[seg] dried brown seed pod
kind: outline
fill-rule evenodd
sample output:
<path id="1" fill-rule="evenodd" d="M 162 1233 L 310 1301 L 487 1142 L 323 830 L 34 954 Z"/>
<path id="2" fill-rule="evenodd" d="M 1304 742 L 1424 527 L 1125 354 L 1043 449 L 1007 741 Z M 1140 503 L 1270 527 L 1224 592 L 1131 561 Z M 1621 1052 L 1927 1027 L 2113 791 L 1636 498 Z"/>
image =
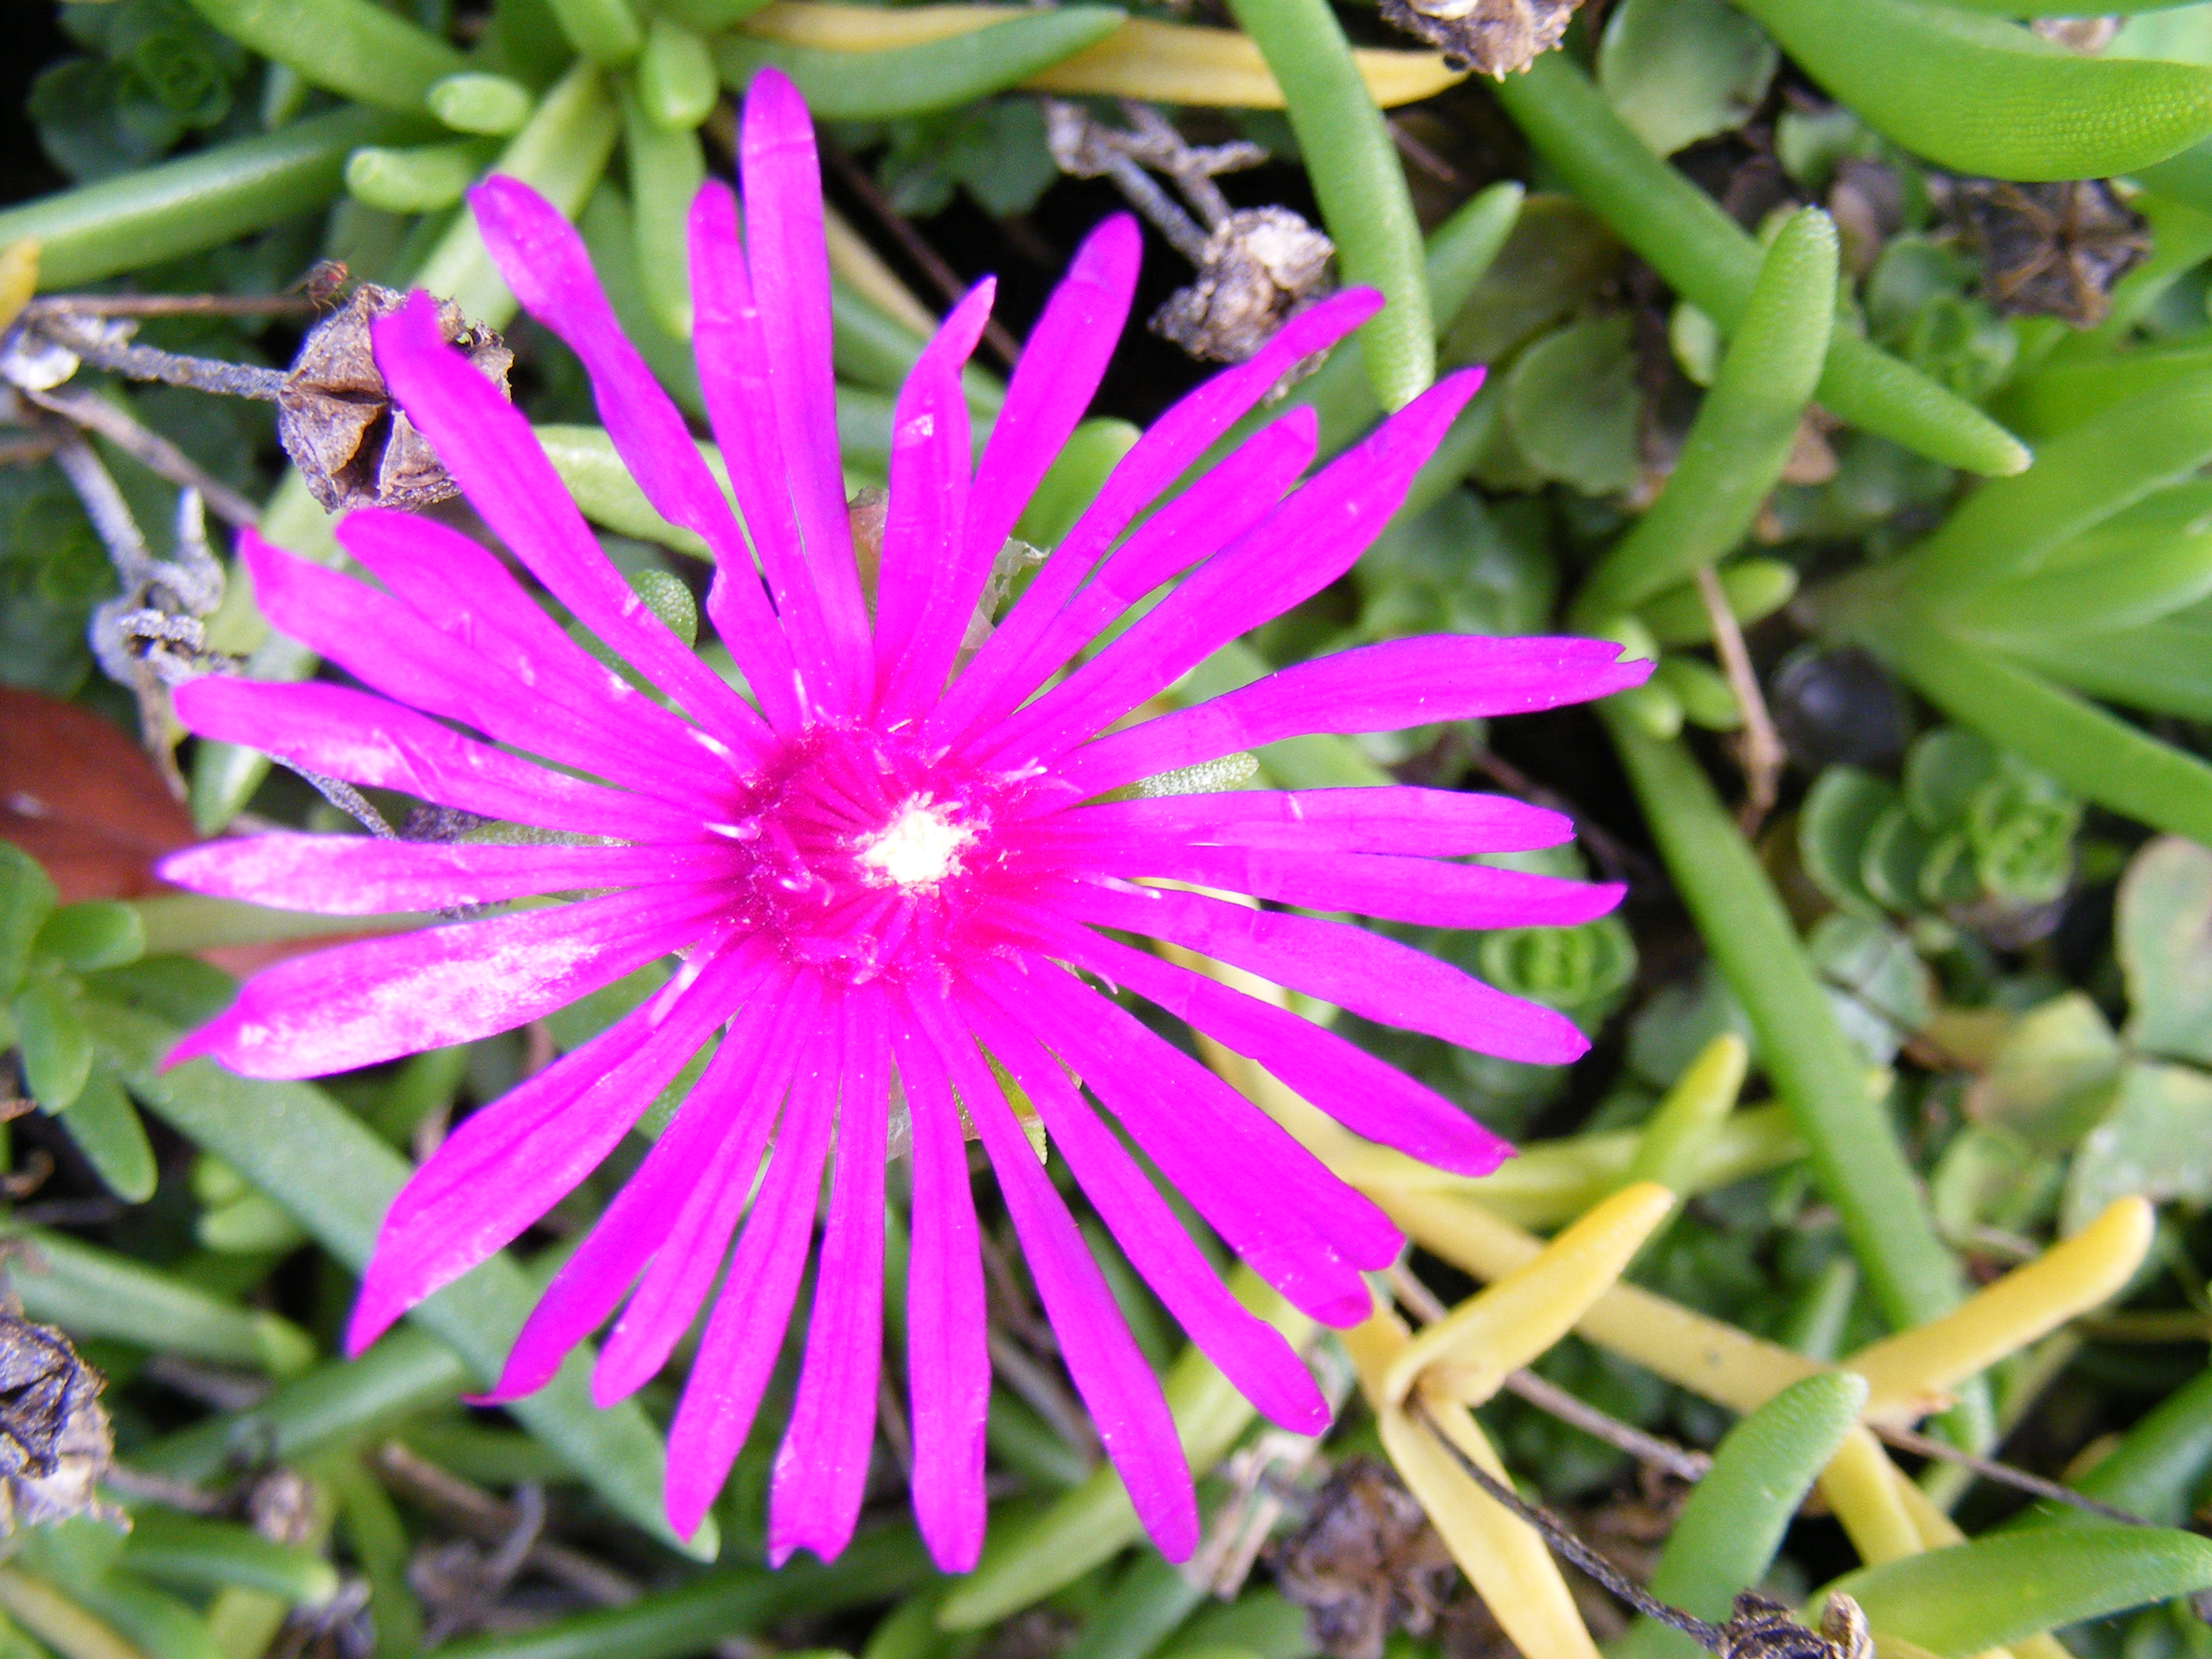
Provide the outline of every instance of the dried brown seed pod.
<path id="1" fill-rule="evenodd" d="M 1819 1632 L 1798 1624 L 1786 1607 L 1748 1591 L 1737 1595 L 1731 1617 L 1722 1628 L 1718 1659 L 1872 1659 L 1875 1649 L 1862 1609 L 1850 1595 L 1834 1593 L 1827 1599 Z"/>
<path id="2" fill-rule="evenodd" d="M 2081 327 L 2093 325 L 2108 314 L 2111 287 L 2146 257 L 2150 248 L 2144 221 L 2124 204 L 2106 181 L 2092 179 L 2028 185 L 1988 179 L 1960 179 L 1953 185 L 1953 208 L 1984 258 L 1984 295 L 1998 310 L 2018 314 L 2059 316 Z"/>
<path id="3" fill-rule="evenodd" d="M 329 512 L 369 505 L 407 508 L 428 506 L 458 494 L 457 488 L 420 432 L 393 405 L 373 358 L 369 327 L 373 319 L 398 309 L 406 296 L 391 289 L 363 283 L 342 308 L 311 331 L 278 392 L 277 438 L 317 500 Z M 442 338 L 463 349 L 474 367 L 506 394 L 514 354 L 495 331 L 467 322 L 456 305 L 441 302 L 437 315 Z"/>
<path id="4" fill-rule="evenodd" d="M 12 1308 L 0 1310 L 0 1536 L 18 1524 L 41 1525 L 79 1516 L 114 1522 L 121 1516 L 98 1500 L 95 1487 L 112 1463 L 113 1434 L 99 1398 L 106 1380 L 81 1360 L 60 1331 L 25 1320 Z"/>
<path id="5" fill-rule="evenodd" d="M 1581 0 L 1380 0 L 1381 16 L 1390 24 L 1425 41 L 1443 52 L 1449 64 L 1497 78 L 1527 69 L 1535 57 L 1557 46 Z"/>
<path id="6" fill-rule="evenodd" d="M 1195 281 L 1174 294 L 1151 319 L 1150 328 L 1200 359 L 1234 363 L 1249 358 L 1293 314 L 1334 287 L 1334 246 L 1329 239 L 1288 209 L 1270 206 L 1235 211 L 1212 231 L 1205 245 Z"/>

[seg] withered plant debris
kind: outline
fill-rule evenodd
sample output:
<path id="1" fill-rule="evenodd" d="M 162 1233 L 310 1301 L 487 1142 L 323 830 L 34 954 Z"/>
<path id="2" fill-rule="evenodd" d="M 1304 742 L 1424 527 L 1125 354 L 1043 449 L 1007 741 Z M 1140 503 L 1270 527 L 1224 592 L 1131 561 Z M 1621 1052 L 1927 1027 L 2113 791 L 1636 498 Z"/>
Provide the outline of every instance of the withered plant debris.
<path id="1" fill-rule="evenodd" d="M 1380 0 L 1380 12 L 1384 21 L 1437 48 L 1454 69 L 1467 68 L 1497 79 L 1527 69 L 1534 58 L 1558 46 L 1581 0 Z"/>
<path id="2" fill-rule="evenodd" d="M 1875 1647 L 1861 1607 L 1849 1595 L 1832 1594 L 1827 1600 L 1818 1632 L 1797 1623 L 1786 1607 L 1748 1591 L 1737 1595 L 1730 1619 L 1721 1627 L 1720 1659 L 1872 1659 Z"/>
<path id="3" fill-rule="evenodd" d="M 2021 315 L 2057 315 L 2080 327 L 2092 326 L 2108 315 L 2112 287 L 2148 255 L 2149 241 L 2145 222 L 2123 202 L 2106 180 L 2091 179 L 2033 184 L 1967 178 L 1953 184 L 1954 211 L 1984 261 L 1984 295 L 1997 310 Z"/>
<path id="4" fill-rule="evenodd" d="M 356 289 L 344 307 L 311 331 L 278 392 L 277 436 L 317 501 L 331 513 L 367 505 L 412 509 L 434 504 L 459 492 L 427 441 L 404 414 L 393 408 L 372 355 L 369 326 L 374 319 L 398 309 L 404 295 L 366 283 Z M 455 304 L 445 301 L 437 311 L 441 337 L 465 352 L 472 366 L 507 395 L 514 353 L 495 331 L 467 321 Z"/>
<path id="5" fill-rule="evenodd" d="M 1137 209 L 1198 269 L 1194 283 L 1173 294 L 1149 321 L 1151 329 L 1201 360 L 1234 363 L 1249 358 L 1292 314 L 1333 290 L 1334 244 L 1295 211 L 1279 206 L 1233 210 L 1213 181 L 1216 175 L 1258 165 L 1267 159 L 1266 150 L 1249 142 L 1194 147 L 1151 106 L 1124 100 L 1129 129 L 1109 127 L 1075 103 L 1048 100 L 1048 141 L 1057 166 L 1073 177 L 1109 177 Z M 1188 211 L 1151 177 L 1148 168 L 1170 178 L 1189 205 Z"/>
<path id="6" fill-rule="evenodd" d="M 24 1319 L 11 1292 L 0 1308 L 0 1537 L 19 1524 L 42 1525 L 80 1516 L 122 1523 L 122 1515 L 98 1500 L 96 1486 L 112 1461 L 112 1425 L 98 1398 L 106 1384 L 100 1374 L 83 1363 L 62 1332 Z"/>
<path id="7" fill-rule="evenodd" d="M 1419 1504 L 1387 1466 L 1371 1458 L 1356 1457 L 1343 1462 L 1313 1496 L 1311 1510 L 1300 1527 L 1270 1547 L 1267 1556 L 1281 1595 L 1306 1609 L 1312 1639 L 1332 1659 L 1379 1659 L 1389 1635 L 1397 1628 L 1419 1636 L 1431 1629 L 1450 1598 L 1458 1571 Z"/>
<path id="8" fill-rule="evenodd" d="M 1152 318 L 1151 329 L 1202 360 L 1234 363 L 1249 358 L 1296 312 L 1331 288 L 1334 248 L 1330 240 L 1287 208 L 1269 206 L 1235 211 L 1212 232 L 1202 248 L 1196 280 L 1171 296 Z"/>

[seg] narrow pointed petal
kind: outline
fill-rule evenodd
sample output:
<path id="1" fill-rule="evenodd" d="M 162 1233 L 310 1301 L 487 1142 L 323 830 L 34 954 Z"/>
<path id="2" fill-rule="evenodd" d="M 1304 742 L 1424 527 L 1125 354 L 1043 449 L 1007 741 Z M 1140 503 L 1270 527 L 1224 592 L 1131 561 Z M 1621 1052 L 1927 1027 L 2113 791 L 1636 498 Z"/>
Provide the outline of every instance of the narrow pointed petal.
<path id="1" fill-rule="evenodd" d="M 1648 660 L 1620 661 L 1620 647 L 1607 641 L 1535 636 L 1492 639 L 1432 635 L 1389 641 L 1297 664 L 1198 706 L 1158 717 L 1086 744 L 1056 769 L 1063 782 L 1080 797 L 1242 749 L 1255 748 L 1295 735 L 1395 731 L 1429 722 L 1518 714 L 1583 702 L 1643 683 L 1653 668 Z"/>
<path id="2" fill-rule="evenodd" d="M 1345 1184 L 1279 1126 L 1195 1060 L 1147 1029 L 1127 1011 L 1046 962 L 1032 959 L 1023 984 L 1035 1006 L 1049 1012 L 1053 1040 L 1153 1162 L 1228 1243 L 1286 1297 L 1319 1320 L 1338 1325 L 1364 1318 L 1365 1288 L 1356 1270 L 1387 1267 L 1402 1247 L 1402 1236 L 1373 1202 Z"/>
<path id="3" fill-rule="evenodd" d="M 357 1356 L 403 1312 L 512 1242 L 592 1172 L 709 1034 L 728 1005 L 764 971 L 755 952 L 740 947 L 708 963 L 696 976 L 674 980 L 653 1000 L 467 1118 L 401 1188 L 385 1216 L 348 1330 L 346 1352 Z"/>
<path id="4" fill-rule="evenodd" d="M 903 708 L 927 707 L 941 690 L 988 580 L 991 568 L 1038 483 L 1090 404 L 1122 331 L 1135 287 L 1142 240 L 1133 218 L 1123 213 L 1109 218 L 1087 236 L 1030 335 L 979 465 L 960 551 L 946 562 L 927 611 L 915 630 L 911 656 L 902 676 Z"/>
<path id="5" fill-rule="evenodd" d="M 730 1243 L 761 1171 L 762 1159 L 797 1067 L 802 1042 L 817 1041 L 823 1015 L 819 987 L 813 975 L 800 974 L 792 980 L 759 1040 L 762 1054 L 735 1112 L 736 1130 L 718 1144 L 712 1157 L 694 1172 L 689 1189 L 663 1223 L 663 1237 L 639 1286 L 605 1344 L 591 1383 L 593 1402 L 604 1408 L 628 1397 L 658 1374 L 691 1325 L 728 1255 Z"/>
<path id="6" fill-rule="evenodd" d="M 799 525 L 831 647 L 851 672 L 849 714 L 866 707 L 872 696 L 872 656 L 850 537 L 836 420 L 829 280 L 818 165 L 811 120 L 797 90 L 780 71 L 769 67 L 754 75 L 744 104 L 739 161 L 746 213 L 745 241 L 752 290 L 761 307 L 761 334 Z"/>
<path id="7" fill-rule="evenodd" d="M 1170 878 L 1300 907 L 1455 929 L 1477 930 L 1577 925 L 1612 912 L 1626 890 L 1620 884 L 1595 884 L 1507 870 L 1387 854 L 1334 852 L 1321 854 L 1237 848 L 1182 846 L 1133 838 L 1087 850 L 1085 860 L 1092 874 Z"/>
<path id="8" fill-rule="evenodd" d="M 806 1548 L 825 1561 L 835 1558 L 850 1540 L 863 1498 L 874 1435 L 882 1345 L 884 1162 L 889 1052 L 887 1012 L 883 995 L 862 989 L 846 995 L 843 1074 L 834 1175 L 805 1348 L 790 1421 L 773 1467 L 769 1507 L 768 1558 L 778 1568 L 798 1549 Z"/>
<path id="9" fill-rule="evenodd" d="M 710 179 L 694 198 L 687 227 L 694 305 L 694 350 L 709 422 L 761 568 L 775 600 L 772 623 L 789 640 L 797 681 L 789 686 L 760 688 L 779 726 L 789 730 L 805 708 L 851 706 L 848 668 L 835 650 L 814 576 L 809 570 L 793 502 L 762 311 L 738 239 L 736 198 L 726 185 Z M 719 632 L 762 627 L 760 584 L 734 563 L 721 570 L 708 596 L 708 611 Z"/>
<path id="10" fill-rule="evenodd" d="M 904 381 L 895 408 L 889 478 L 890 497 L 876 591 L 875 639 L 880 695 L 878 720 L 884 724 L 908 716 L 937 690 L 915 673 L 917 629 L 930 612 L 933 588 L 951 580 L 958 562 L 968 511 L 970 458 L 969 420 L 960 375 L 988 317 L 995 284 L 988 279 L 973 289 L 946 319 Z"/>
<path id="11" fill-rule="evenodd" d="M 514 1029 L 700 938 L 726 897 L 719 886 L 664 888 L 621 893 L 568 905 L 358 942 L 280 962 L 249 980 L 228 1009 L 173 1048 L 167 1066 L 204 1055 L 246 1077 L 293 1079 L 326 1075 Z"/>
<path id="12" fill-rule="evenodd" d="M 720 569 L 750 575 L 753 563 L 734 516 L 701 457 L 672 400 L 624 334 L 599 283 L 580 236 L 568 220 L 527 185 L 496 173 L 470 191 L 469 204 L 492 258 L 525 309 L 569 346 L 586 368 L 601 420 L 626 468 L 658 514 L 671 522 L 690 529 L 707 541 Z M 763 599 L 746 625 L 724 637 L 749 684 L 787 687 L 793 670 L 789 648 L 768 614 Z"/>
<path id="13" fill-rule="evenodd" d="M 661 782 L 663 798 L 685 776 L 696 780 L 696 747 L 713 752 L 720 741 L 654 702 L 572 641 L 490 550 L 434 520 L 381 507 L 351 512 L 334 526 L 334 538 L 398 599 L 447 641 L 448 650 L 476 659 L 511 682 L 516 693 L 557 706 L 599 732 L 617 726 L 630 741 L 620 748 L 624 764 Z"/>
<path id="14" fill-rule="evenodd" d="M 440 805 L 549 830 L 634 839 L 697 841 L 701 819 L 650 799 L 579 781 L 458 735 L 444 726 L 395 702 L 337 686 L 268 683 L 208 675 L 175 689 L 173 700 L 180 721 L 195 735 L 240 744 L 324 775 L 371 787 L 394 789 Z"/>
<path id="15" fill-rule="evenodd" d="M 1029 656 L 1037 637 L 1136 516 L 1179 478 L 1233 423 L 1260 402 L 1297 363 L 1331 346 L 1381 307 L 1381 296 L 1370 289 L 1343 291 L 1289 320 L 1253 358 L 1206 381 L 1164 413 L 1116 467 L 1097 498 L 1060 543 L 1030 587 L 956 683 L 930 730 L 941 740 L 1000 717 L 1018 703 L 1030 686 L 1012 684 L 1010 677 Z"/>
<path id="16" fill-rule="evenodd" d="M 991 1372 L 986 1339 L 987 1318 L 977 1226 L 963 1142 L 949 1082 L 933 1048 L 919 1036 L 902 1005 L 892 1033 L 913 1133 L 912 1234 L 907 1292 L 908 1358 L 914 1467 L 910 1483 L 917 1525 L 939 1571 L 951 1574 L 972 1571 L 980 1555 L 987 1516 L 984 1485 L 987 1420 Z"/>
<path id="17" fill-rule="evenodd" d="M 1197 1544 L 1198 1522 L 1192 1480 L 1158 1382 L 1130 1335 L 1102 1274 L 1064 1204 L 1040 1168 L 992 1073 L 956 1016 L 926 988 L 915 988 L 908 1000 L 961 1097 L 989 1157 L 1028 1264 L 1074 1382 L 1147 1534 L 1167 1559 L 1185 1560 Z"/>
<path id="18" fill-rule="evenodd" d="M 1059 836 L 1065 830 L 1088 840 L 1165 837 L 1191 845 L 1274 848 L 1303 852 L 1361 852 L 1437 857 L 1550 848 L 1572 839 L 1575 827 L 1568 816 L 1504 796 L 1398 785 L 1297 791 L 1256 789 L 1194 795 L 1140 798 L 1082 806 L 1038 823 L 1036 834 Z"/>
<path id="19" fill-rule="evenodd" d="M 1288 914 L 1259 912 L 1194 893 L 1159 888 L 1115 889 L 1068 884 L 1054 889 L 1049 902 L 1078 920 L 1169 940 L 1387 1024 L 1423 1032 L 1471 1050 L 1534 1064 L 1565 1064 L 1588 1050 L 1589 1042 L 1565 1015 L 1506 994 L 1421 951 L 1346 924 Z"/>
<path id="20" fill-rule="evenodd" d="M 1006 695 L 986 710 L 995 719 L 1053 674 L 1145 594 L 1217 552 L 1251 528 L 1273 509 L 1311 462 L 1316 426 L 1311 410 L 1301 407 L 1255 434 L 1187 491 L 1163 506 L 1108 558 L 1094 577 L 1036 635 L 1034 645 L 1018 667 L 1006 671 Z"/>
<path id="21" fill-rule="evenodd" d="M 1006 765 L 1048 762 L 1093 734 L 1196 665 L 1213 650 L 1318 592 L 1348 569 L 1395 513 L 1413 476 L 1480 384 L 1480 372 L 1466 371 L 1438 382 L 1182 582 L 1170 595 L 1061 684 L 1018 713 L 985 739 L 981 757 Z"/>
<path id="22" fill-rule="evenodd" d="M 496 1385 L 483 1403 L 505 1403 L 533 1392 L 551 1380 L 567 1354 L 608 1319 L 649 1260 L 675 1239 L 668 1221 L 696 1188 L 714 1179 L 721 1164 L 742 1164 L 750 1176 L 773 1118 L 773 1106 L 758 1101 L 753 1085 L 762 1066 L 762 1049 L 788 986 L 788 974 L 766 978 L 738 1012 L 712 1060 L 639 1170 L 616 1195 L 580 1247 L 562 1264 L 519 1333 Z"/>
<path id="23" fill-rule="evenodd" d="M 398 599 L 267 544 L 250 527 L 239 536 L 239 556 L 252 579 L 256 605 L 273 626 L 337 664 L 372 689 L 423 712 L 466 722 L 493 738 L 680 805 L 702 790 L 696 760 L 688 777 L 675 765 L 684 749 L 667 751 L 614 738 L 604 708 L 584 715 L 517 681 L 489 656 L 457 642 Z M 708 734 L 653 708 L 701 760 L 731 751 Z M 601 670 L 599 678 L 620 680 Z"/>
<path id="24" fill-rule="evenodd" d="M 161 879 L 188 890 L 277 908 L 336 915 L 381 915 L 434 910 L 495 902 L 526 896 L 655 884 L 695 884 L 732 878 L 742 869 L 735 849 L 711 845 L 684 849 L 645 846 L 487 846 L 399 842 L 378 838 L 287 833 L 201 843 L 167 857 L 156 869 Z"/>
<path id="25" fill-rule="evenodd" d="M 972 977 L 979 994 L 961 1003 L 982 1039 L 1040 1109 L 1053 1144 L 1066 1155 L 1079 1182 L 1136 1269 L 1198 1346 L 1269 1420 L 1297 1433 L 1317 1434 L 1326 1428 L 1330 1415 L 1321 1389 L 1281 1334 L 1236 1301 L 1127 1152 L 1095 1115 L 1059 1066 L 1024 1029 L 1021 977 L 1000 964 L 987 963 Z"/>
<path id="26" fill-rule="evenodd" d="M 1357 1134 L 1396 1148 L 1432 1166 L 1471 1177 L 1490 1174 L 1513 1149 L 1456 1105 L 1340 1036 L 1291 1012 L 1145 951 L 1132 949 L 1089 929 L 1065 926 L 1045 933 L 1052 954 L 1115 985 L 1132 990 L 1237 1053 L 1260 1064 L 1288 1088 Z"/>
<path id="27" fill-rule="evenodd" d="M 430 441 L 444 465 L 495 533 L 587 628 L 735 750 L 757 749 L 763 729 L 759 716 L 647 608 L 607 561 L 522 415 L 439 335 L 434 300 L 418 291 L 400 309 L 371 325 L 375 361 L 396 401 Z"/>
<path id="28" fill-rule="evenodd" d="M 789 1319 L 807 1255 L 834 1114 L 841 1058 L 835 1010 L 823 1016 L 807 1046 L 809 1060 L 792 1091 L 766 1178 L 742 1233 L 671 1429 L 665 1502 L 670 1521 L 679 1536 L 691 1535 L 718 1494 L 750 1431 Z"/>

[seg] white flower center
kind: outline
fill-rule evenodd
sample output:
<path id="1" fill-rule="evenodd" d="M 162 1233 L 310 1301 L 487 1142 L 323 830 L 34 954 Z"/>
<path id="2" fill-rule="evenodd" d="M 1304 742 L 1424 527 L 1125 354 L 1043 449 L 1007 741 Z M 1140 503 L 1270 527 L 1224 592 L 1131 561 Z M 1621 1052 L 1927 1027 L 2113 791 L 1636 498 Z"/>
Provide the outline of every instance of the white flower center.
<path id="1" fill-rule="evenodd" d="M 856 846 L 854 860 L 878 885 L 896 885 L 908 891 L 931 888 L 960 871 L 960 853 L 975 837 L 975 830 L 954 818 L 952 807 L 937 803 L 927 793 L 915 794 L 902 804 L 885 825 Z"/>

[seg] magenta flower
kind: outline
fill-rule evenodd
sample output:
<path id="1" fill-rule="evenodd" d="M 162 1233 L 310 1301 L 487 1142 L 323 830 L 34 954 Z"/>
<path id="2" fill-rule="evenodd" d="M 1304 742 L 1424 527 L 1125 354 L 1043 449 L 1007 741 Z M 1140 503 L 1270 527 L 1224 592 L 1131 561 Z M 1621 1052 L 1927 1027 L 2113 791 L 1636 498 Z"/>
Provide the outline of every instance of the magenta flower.
<path id="1" fill-rule="evenodd" d="M 482 234 L 523 305 L 582 358 L 614 443 L 657 510 L 707 540 L 719 564 L 707 610 L 752 693 L 742 697 L 645 609 L 605 559 L 522 417 L 440 337 L 425 295 L 376 326 L 374 352 L 393 393 L 505 546 L 566 608 L 667 696 L 664 708 L 578 649 L 493 554 L 434 521 L 365 510 L 336 532 L 378 589 L 243 538 L 261 609 L 369 690 L 201 678 L 177 696 L 187 726 L 332 775 L 553 833 L 533 845 L 448 845 L 289 834 L 215 843 L 170 859 L 164 876 L 195 890 L 334 915 L 428 910 L 584 891 L 594 896 L 328 950 L 271 967 L 177 1049 L 259 1078 L 324 1075 L 512 1029 L 671 953 L 681 968 L 647 1004 L 465 1120 L 394 1200 L 366 1274 L 347 1342 L 357 1352 L 418 1301 L 517 1237 L 600 1163 L 697 1050 L 721 1040 L 672 1121 L 519 1334 L 495 1397 L 527 1394 L 619 1308 L 592 1379 L 604 1405 L 659 1372 L 721 1278 L 671 1432 L 666 1505 L 679 1533 L 695 1530 L 752 1426 L 809 1255 L 824 1168 L 835 1163 L 796 1402 L 771 1477 L 770 1556 L 842 1549 L 860 1506 L 878 1401 L 889 1084 L 896 1074 L 911 1122 L 912 1248 L 907 1295 L 915 1514 L 940 1566 L 971 1567 L 981 1545 L 989 1359 L 962 1112 L 990 1161 L 1073 1380 L 1153 1540 L 1180 1559 L 1198 1533 L 1192 1486 L 1162 1394 L 985 1057 L 1004 1066 L 1131 1261 L 1206 1353 L 1274 1422 L 1314 1432 L 1327 1407 L 1291 1347 L 1231 1297 L 1098 1106 L 1234 1249 L 1297 1307 L 1334 1326 L 1358 1322 L 1399 1234 L 1268 1118 L 1097 988 L 1133 991 L 1257 1061 L 1353 1131 L 1454 1171 L 1486 1172 L 1509 1149 L 1459 1109 L 1328 1030 L 1121 940 L 1165 939 L 1377 1019 L 1516 1060 L 1565 1062 L 1586 1046 L 1568 1021 L 1359 927 L 1140 882 L 1162 879 L 1310 908 L 1468 929 L 1579 922 L 1611 908 L 1619 890 L 1453 863 L 1454 855 L 1559 843 L 1570 823 L 1511 799 L 1407 787 L 1109 798 L 1139 780 L 1302 732 L 1358 732 L 1547 708 L 1635 684 L 1649 668 L 1583 639 L 1405 638 L 1289 668 L 1207 703 L 1109 729 L 1217 648 L 1338 578 L 1377 532 L 1480 377 L 1450 377 L 1297 489 L 1316 447 L 1310 410 L 1288 412 L 1133 529 L 1131 525 L 1293 365 L 1345 336 L 1378 301 L 1348 292 L 1297 317 L 1261 355 L 1191 392 L 1145 434 L 971 660 L 961 652 L 995 555 L 1097 387 L 1131 301 L 1140 241 L 1125 216 L 1091 234 L 1036 325 L 977 466 L 958 380 L 993 293 L 979 283 L 929 343 L 896 402 L 889 509 L 872 608 L 854 554 L 836 439 L 818 173 L 806 111 L 787 82 L 763 70 L 743 114 L 744 245 L 731 191 L 709 183 L 690 221 L 699 376 L 738 510 L 733 516 L 677 413 L 618 328 L 568 223 L 522 185 L 493 178 L 471 197 Z M 1167 598 L 1065 678 L 1053 678 L 1140 597 L 1181 576 Z"/>

